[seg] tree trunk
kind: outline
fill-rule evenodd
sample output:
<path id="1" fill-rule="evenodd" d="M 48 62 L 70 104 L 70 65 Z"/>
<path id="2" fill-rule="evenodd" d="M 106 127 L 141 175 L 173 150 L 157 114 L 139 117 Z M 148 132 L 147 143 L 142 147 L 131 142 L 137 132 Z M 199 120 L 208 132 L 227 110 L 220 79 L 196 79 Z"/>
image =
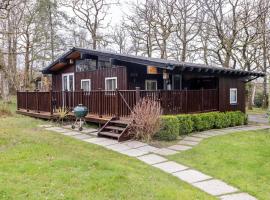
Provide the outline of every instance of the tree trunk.
<path id="1" fill-rule="evenodd" d="M 250 110 L 252 110 L 252 84 L 250 81 L 247 85 L 248 95 L 248 100 L 247 98 L 248 102 L 247 103 L 249 111 Z"/>
<path id="2" fill-rule="evenodd" d="M 24 85 L 27 90 L 30 84 L 29 79 L 30 60 L 29 56 L 30 52 L 30 47 L 29 34 L 26 34 L 26 39 L 27 37 L 26 41 L 25 54 L 25 62 L 24 77 Z"/>

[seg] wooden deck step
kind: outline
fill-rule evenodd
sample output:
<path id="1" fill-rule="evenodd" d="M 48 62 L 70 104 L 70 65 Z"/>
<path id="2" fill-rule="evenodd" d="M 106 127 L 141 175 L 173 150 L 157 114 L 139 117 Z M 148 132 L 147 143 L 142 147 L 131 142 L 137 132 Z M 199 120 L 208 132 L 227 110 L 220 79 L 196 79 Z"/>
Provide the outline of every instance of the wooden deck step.
<path id="1" fill-rule="evenodd" d="M 123 131 L 125 128 L 117 126 L 107 126 L 104 128 L 108 129 L 113 130 Z"/>
<path id="2" fill-rule="evenodd" d="M 119 138 L 121 134 L 118 134 L 113 132 L 109 132 L 101 131 L 99 134 L 103 136 L 106 136 L 118 139 Z"/>
<path id="3" fill-rule="evenodd" d="M 110 121 L 110 123 L 121 124 L 126 125 L 130 124 L 130 121 L 118 120 L 114 120 Z"/>

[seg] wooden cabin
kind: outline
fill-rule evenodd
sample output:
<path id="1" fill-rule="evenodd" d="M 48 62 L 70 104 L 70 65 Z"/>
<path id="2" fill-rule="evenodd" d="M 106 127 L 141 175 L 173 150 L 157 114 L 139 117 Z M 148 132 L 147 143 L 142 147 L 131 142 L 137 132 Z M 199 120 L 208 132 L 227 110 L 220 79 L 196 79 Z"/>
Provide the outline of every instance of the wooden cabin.
<path id="1" fill-rule="evenodd" d="M 259 73 L 191 63 L 121 54 L 106 51 L 75 48 L 73 48 L 61 56 L 42 71 L 43 74 L 50 74 L 52 77 L 52 90 L 45 92 L 31 91 L 18 92 L 18 112 L 33 116 L 44 117 L 45 113 L 48 118 L 54 115 L 55 110 L 59 107 L 66 107 L 71 109 L 78 104 L 81 103 L 87 106 L 89 110 L 89 120 L 107 122 L 109 118 L 113 116 L 122 117 L 128 117 L 133 107 L 138 101 L 144 97 L 150 98 L 160 101 L 164 114 L 193 113 L 215 111 L 224 111 L 239 110 L 245 113 L 245 83 L 258 77 L 264 76 L 264 73 Z"/>

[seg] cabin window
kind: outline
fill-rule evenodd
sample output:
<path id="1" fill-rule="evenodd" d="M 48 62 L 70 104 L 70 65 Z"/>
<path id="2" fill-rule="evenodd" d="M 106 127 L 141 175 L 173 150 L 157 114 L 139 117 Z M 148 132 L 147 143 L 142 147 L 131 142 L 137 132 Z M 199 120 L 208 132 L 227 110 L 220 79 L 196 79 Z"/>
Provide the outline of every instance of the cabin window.
<path id="1" fill-rule="evenodd" d="M 109 77 L 105 78 L 105 90 L 116 90 L 117 86 L 117 77 Z"/>
<path id="2" fill-rule="evenodd" d="M 90 91 L 91 89 L 91 80 L 89 79 L 82 79 L 81 82 L 81 89 L 84 91 Z"/>
<path id="3" fill-rule="evenodd" d="M 145 90 L 157 90 L 157 80 L 146 80 L 145 83 Z"/>
<path id="4" fill-rule="evenodd" d="M 181 74 L 174 74 L 172 77 L 173 80 L 172 81 L 173 89 L 176 90 L 181 90 L 182 86 L 182 78 Z"/>
<path id="5" fill-rule="evenodd" d="M 76 63 L 76 72 L 80 72 L 93 71 L 97 69 L 97 60 L 95 59 L 85 59 L 83 60 L 77 60 Z"/>
<path id="6" fill-rule="evenodd" d="M 99 61 L 99 67 L 102 68 L 110 68 L 111 67 L 111 63 L 108 61 Z"/>
<path id="7" fill-rule="evenodd" d="M 237 88 L 230 88 L 230 104 L 237 104 Z"/>

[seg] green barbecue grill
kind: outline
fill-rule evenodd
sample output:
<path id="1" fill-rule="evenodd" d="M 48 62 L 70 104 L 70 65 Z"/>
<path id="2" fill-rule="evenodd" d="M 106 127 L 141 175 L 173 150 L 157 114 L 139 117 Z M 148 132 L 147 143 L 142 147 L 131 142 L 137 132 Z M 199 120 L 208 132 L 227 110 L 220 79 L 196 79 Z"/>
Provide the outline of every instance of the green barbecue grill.
<path id="1" fill-rule="evenodd" d="M 83 129 L 83 124 L 85 124 L 85 116 L 87 115 L 88 111 L 87 107 L 82 105 L 83 104 L 80 104 L 74 108 L 73 111 L 74 115 L 76 119 L 74 123 L 72 125 L 72 129 L 75 129 L 77 125 L 79 127 L 79 131 L 82 131 Z"/>

